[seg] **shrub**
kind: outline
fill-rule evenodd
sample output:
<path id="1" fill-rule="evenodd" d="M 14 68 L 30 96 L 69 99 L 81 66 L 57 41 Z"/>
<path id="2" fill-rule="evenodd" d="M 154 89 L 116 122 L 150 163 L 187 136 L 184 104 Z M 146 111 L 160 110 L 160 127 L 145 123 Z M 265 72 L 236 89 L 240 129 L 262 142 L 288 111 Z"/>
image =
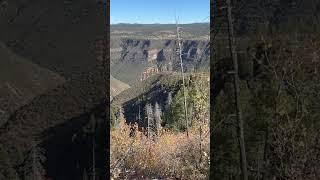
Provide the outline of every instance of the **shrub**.
<path id="1" fill-rule="evenodd" d="M 166 129 L 162 129 L 159 134 L 160 135 L 153 138 L 148 138 L 141 132 L 137 130 L 137 125 L 127 125 L 123 120 L 117 129 L 112 130 L 111 135 L 111 173 L 114 179 L 135 178 L 141 179 L 144 178 L 163 178 L 168 179 L 172 178 L 189 179 L 208 179 L 209 171 L 209 128 L 208 124 L 202 123 L 196 123 L 189 131 L 189 137 L 187 137 L 185 133 L 176 133 Z M 200 125 L 202 130 L 202 137 L 200 141 L 199 131 Z"/>

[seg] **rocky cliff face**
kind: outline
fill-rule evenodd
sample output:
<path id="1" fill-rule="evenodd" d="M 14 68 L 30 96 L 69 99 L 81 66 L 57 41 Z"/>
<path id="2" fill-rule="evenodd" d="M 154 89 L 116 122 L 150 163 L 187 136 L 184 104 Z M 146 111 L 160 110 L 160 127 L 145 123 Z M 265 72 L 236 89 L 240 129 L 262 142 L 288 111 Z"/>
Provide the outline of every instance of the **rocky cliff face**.
<path id="1" fill-rule="evenodd" d="M 180 61 L 177 53 L 178 47 L 177 43 L 174 39 L 168 40 L 159 40 L 137 39 L 119 39 L 116 41 L 110 41 L 115 43 L 118 45 L 111 45 L 111 64 L 111 74 L 117 78 L 127 83 L 132 84 L 140 79 L 143 72 L 150 67 L 156 67 L 159 72 L 168 71 L 180 71 Z M 184 40 L 182 43 L 182 57 L 185 71 L 188 72 L 201 71 L 199 70 L 209 69 L 209 58 L 210 56 L 209 41 L 201 40 Z"/>

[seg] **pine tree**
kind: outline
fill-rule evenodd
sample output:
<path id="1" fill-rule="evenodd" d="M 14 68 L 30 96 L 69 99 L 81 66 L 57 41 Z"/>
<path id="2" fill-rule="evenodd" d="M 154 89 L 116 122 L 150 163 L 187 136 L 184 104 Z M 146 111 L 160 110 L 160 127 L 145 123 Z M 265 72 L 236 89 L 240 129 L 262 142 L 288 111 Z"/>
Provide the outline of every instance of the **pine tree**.
<path id="1" fill-rule="evenodd" d="M 27 159 L 26 159 L 24 168 L 25 174 L 25 179 L 30 180 L 42 180 L 44 176 L 45 172 L 44 167 L 43 169 L 42 162 L 43 164 L 45 160 L 44 151 L 42 148 L 38 147 L 36 141 L 33 141 L 31 144 L 31 149 L 28 154 Z"/>
<path id="2" fill-rule="evenodd" d="M 184 94 L 182 89 L 177 92 L 177 93 L 174 97 L 171 104 L 170 103 L 170 107 L 166 112 L 166 119 L 165 117 L 166 125 L 169 129 L 170 128 L 174 129 L 178 131 L 185 131 L 187 127 L 186 126 L 185 116 L 184 103 Z M 187 107 L 191 106 L 190 105 L 190 102 L 188 102 Z"/>

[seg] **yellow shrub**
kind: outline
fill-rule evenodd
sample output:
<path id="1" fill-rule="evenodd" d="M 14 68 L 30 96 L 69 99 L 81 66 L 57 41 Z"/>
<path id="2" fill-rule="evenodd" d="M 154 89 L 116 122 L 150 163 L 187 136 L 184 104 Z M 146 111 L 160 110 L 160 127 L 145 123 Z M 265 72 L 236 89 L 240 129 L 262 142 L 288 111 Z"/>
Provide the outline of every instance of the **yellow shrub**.
<path id="1" fill-rule="evenodd" d="M 175 178 L 175 177 L 183 179 L 208 179 L 209 173 L 209 125 L 202 123 L 195 124 L 189 131 L 189 137 L 184 133 L 175 133 L 168 130 L 161 130 L 159 136 L 148 139 L 142 132 L 136 131 L 130 138 L 130 126 L 125 124 L 124 122 L 121 122 L 117 129 L 113 129 L 111 133 L 111 173 L 114 179 L 137 178 L 137 179 L 146 178 Z M 200 127 L 201 125 L 202 132 L 201 151 L 200 148 Z M 137 129 L 137 125 L 133 125 L 132 128 Z"/>

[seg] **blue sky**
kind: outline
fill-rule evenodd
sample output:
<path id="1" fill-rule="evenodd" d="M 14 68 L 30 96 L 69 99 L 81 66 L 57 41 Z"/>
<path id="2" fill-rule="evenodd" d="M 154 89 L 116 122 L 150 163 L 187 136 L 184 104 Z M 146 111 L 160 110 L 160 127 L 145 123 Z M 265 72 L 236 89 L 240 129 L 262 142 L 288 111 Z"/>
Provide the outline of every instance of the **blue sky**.
<path id="1" fill-rule="evenodd" d="M 187 23 L 204 22 L 209 22 L 210 8 L 210 0 L 110 0 L 110 18 L 111 24 L 122 23 L 128 23 L 151 24 L 155 23 L 168 24 L 175 23 L 175 13 L 179 18 L 179 23 L 183 24 Z"/>

